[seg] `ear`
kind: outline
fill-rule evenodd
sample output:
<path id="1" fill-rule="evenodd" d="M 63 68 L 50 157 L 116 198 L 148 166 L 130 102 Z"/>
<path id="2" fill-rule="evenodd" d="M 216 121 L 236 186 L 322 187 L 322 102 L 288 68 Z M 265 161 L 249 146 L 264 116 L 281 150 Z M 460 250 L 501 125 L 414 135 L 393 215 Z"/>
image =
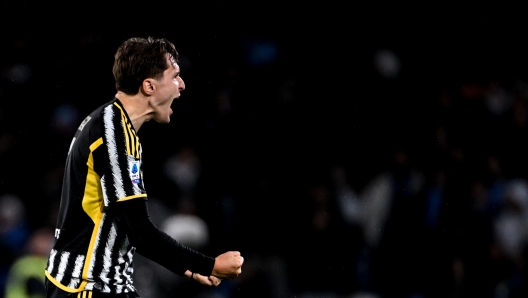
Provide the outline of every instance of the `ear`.
<path id="1" fill-rule="evenodd" d="M 156 88 L 154 83 L 152 79 L 148 78 L 149 79 L 145 79 L 142 84 L 142 88 L 143 92 L 147 95 L 151 95 L 155 92 Z"/>

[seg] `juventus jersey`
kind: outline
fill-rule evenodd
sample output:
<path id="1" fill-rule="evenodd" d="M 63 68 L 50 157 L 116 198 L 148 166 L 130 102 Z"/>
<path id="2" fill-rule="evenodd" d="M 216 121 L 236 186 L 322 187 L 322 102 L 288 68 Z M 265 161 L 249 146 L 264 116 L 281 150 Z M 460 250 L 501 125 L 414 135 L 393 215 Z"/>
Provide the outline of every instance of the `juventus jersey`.
<path id="1" fill-rule="evenodd" d="M 130 244 L 125 232 L 120 231 L 113 205 L 122 201 L 134 199 L 146 199 L 142 174 L 141 146 L 137 135 L 126 112 L 118 99 L 114 98 L 91 113 L 79 126 L 70 146 L 66 162 L 58 220 L 55 235 L 55 243 L 49 257 L 45 273 L 48 279 L 61 289 L 68 292 L 75 293 L 86 290 L 95 290 L 99 292 L 120 294 L 135 291 L 132 281 L 133 266 L 132 261 L 135 248 Z"/>

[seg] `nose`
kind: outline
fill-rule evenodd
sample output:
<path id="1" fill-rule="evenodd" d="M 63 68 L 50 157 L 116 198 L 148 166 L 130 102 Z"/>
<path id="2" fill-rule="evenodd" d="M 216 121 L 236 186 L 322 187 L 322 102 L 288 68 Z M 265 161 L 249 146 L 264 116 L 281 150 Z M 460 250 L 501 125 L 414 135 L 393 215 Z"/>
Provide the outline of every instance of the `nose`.
<path id="1" fill-rule="evenodd" d="M 180 76 L 180 80 L 179 89 L 181 91 L 185 90 L 185 85 L 184 81 Z"/>

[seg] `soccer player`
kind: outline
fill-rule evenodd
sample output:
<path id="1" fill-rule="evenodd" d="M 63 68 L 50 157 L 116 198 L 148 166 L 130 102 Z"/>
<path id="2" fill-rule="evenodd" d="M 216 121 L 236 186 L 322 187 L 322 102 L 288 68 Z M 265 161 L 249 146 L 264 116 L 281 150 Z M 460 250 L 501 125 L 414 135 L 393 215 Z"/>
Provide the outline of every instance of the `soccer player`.
<path id="1" fill-rule="evenodd" d="M 134 252 L 137 252 L 177 274 L 191 278 L 204 285 L 217 286 L 222 279 L 232 279 L 240 274 L 244 259 L 238 251 L 229 251 L 214 257 L 208 256 L 183 245 L 160 230 L 150 220 L 147 205 L 147 194 L 143 183 L 142 148 L 137 133 L 143 124 L 152 120 L 159 123 L 169 123 L 172 112 L 171 104 L 185 88 L 178 63 L 178 53 L 172 43 L 166 38 L 129 38 L 119 46 L 115 55 L 113 69 L 117 92 L 114 98 L 96 109 L 82 121 L 71 143 L 67 157 L 64 174 L 60 207 L 53 248 L 50 253 L 45 271 L 47 292 L 47 297 L 89 298 L 106 297 L 139 297 L 132 280 Z"/>

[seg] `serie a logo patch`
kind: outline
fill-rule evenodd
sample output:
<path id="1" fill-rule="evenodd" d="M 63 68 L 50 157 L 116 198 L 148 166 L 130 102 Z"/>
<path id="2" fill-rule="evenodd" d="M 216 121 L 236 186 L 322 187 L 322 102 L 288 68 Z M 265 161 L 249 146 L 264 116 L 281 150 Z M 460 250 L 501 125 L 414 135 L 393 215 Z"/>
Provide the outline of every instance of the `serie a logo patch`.
<path id="1" fill-rule="evenodd" d="M 129 172 L 132 183 L 137 184 L 141 183 L 140 166 L 140 165 L 139 161 L 134 160 L 129 163 Z"/>

